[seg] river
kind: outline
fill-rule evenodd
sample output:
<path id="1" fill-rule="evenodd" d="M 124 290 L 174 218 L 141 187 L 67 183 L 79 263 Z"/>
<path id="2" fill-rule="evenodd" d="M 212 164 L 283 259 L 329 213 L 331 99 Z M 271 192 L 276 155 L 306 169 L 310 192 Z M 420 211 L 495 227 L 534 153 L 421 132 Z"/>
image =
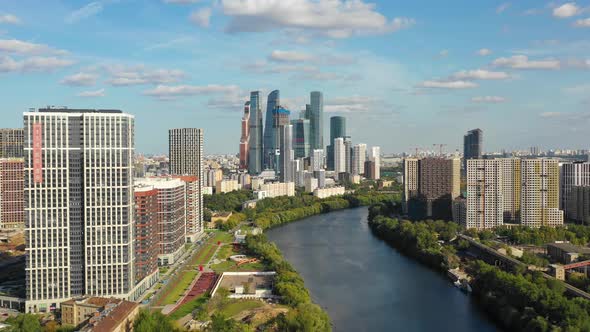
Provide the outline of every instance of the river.
<path id="1" fill-rule="evenodd" d="M 452 285 L 447 278 L 402 255 L 372 234 L 367 223 L 368 208 L 356 208 L 312 217 L 267 231 L 268 238 L 276 243 L 286 258 L 302 276 L 314 302 L 325 308 L 331 317 L 335 332 L 362 331 L 475 331 L 482 332 L 498 330 L 476 307 L 470 298 Z"/>

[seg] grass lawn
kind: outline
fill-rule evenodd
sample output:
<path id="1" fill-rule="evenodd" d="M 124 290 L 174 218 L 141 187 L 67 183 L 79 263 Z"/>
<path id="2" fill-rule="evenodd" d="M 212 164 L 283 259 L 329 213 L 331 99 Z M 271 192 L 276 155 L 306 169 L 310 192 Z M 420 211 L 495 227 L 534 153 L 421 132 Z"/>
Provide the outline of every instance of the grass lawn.
<path id="1" fill-rule="evenodd" d="M 245 310 L 249 310 L 257 308 L 263 306 L 263 303 L 259 300 L 237 300 L 236 302 L 232 302 L 223 307 L 220 311 L 222 313 L 227 317 L 231 317 L 240 313 Z"/>
<path id="2" fill-rule="evenodd" d="M 233 245 L 229 244 L 221 247 L 217 255 L 217 259 L 222 260 L 224 260 L 228 258 L 233 255 L 237 254 L 233 249 Z"/>
<path id="3" fill-rule="evenodd" d="M 203 295 L 198 298 L 188 302 L 179 307 L 178 309 L 168 316 L 173 320 L 177 320 L 180 319 L 188 314 L 190 314 L 196 309 L 203 305 L 208 301 L 208 297 L 204 295 Z"/>
<path id="4" fill-rule="evenodd" d="M 238 267 L 236 263 L 232 261 L 224 261 L 218 264 L 210 266 L 216 273 L 220 274 L 220 273 L 229 271 L 232 272 L 257 271 L 263 271 L 264 267 L 262 263 L 258 262 L 256 263 L 252 263 L 244 264 Z"/>
<path id="5" fill-rule="evenodd" d="M 181 297 L 197 275 L 199 273 L 196 271 L 186 271 L 182 277 L 179 281 L 168 293 L 161 302 L 163 305 L 174 304 Z"/>

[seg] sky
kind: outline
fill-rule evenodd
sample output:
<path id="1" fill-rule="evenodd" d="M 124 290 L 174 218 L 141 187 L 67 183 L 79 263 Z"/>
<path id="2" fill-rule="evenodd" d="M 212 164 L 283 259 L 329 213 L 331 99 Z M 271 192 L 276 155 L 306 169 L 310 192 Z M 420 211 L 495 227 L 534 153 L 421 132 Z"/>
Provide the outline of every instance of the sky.
<path id="1" fill-rule="evenodd" d="M 291 110 L 294 119 L 309 100 L 309 92 L 317 90 L 324 92 L 324 138 L 329 137 L 329 116 L 340 115 L 347 117 L 348 131 L 354 142 L 380 146 L 384 153 L 412 151 L 416 148 L 433 149 L 433 144 L 446 144 L 447 153 L 461 148 L 463 134 L 471 128 L 483 129 L 485 152 L 531 147 L 587 149 L 590 118 L 590 1 L 569 2 L 464 0 L 432 1 L 348 0 L 117 0 L 81 1 L 0 0 L 0 127 L 22 127 L 22 112 L 49 105 L 88 108 L 120 109 L 136 116 L 136 152 L 167 153 L 167 129 L 192 126 L 205 129 L 205 153 L 238 153 L 242 109 L 250 91 L 259 90 L 265 96 L 274 89 L 281 90 L 281 104 Z"/>

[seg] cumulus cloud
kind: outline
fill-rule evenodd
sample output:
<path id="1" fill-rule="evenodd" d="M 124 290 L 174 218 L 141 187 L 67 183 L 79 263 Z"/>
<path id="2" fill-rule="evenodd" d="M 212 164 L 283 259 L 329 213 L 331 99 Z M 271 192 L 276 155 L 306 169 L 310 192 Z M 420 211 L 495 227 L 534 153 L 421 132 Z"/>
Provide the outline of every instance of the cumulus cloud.
<path id="1" fill-rule="evenodd" d="M 511 6 L 511 3 L 507 2 L 502 4 L 496 8 L 496 13 L 498 14 L 502 13 L 506 10 Z"/>
<path id="2" fill-rule="evenodd" d="M 458 80 L 502 80 L 510 78 L 510 76 L 508 73 L 499 71 L 492 71 L 481 69 L 475 70 L 465 70 L 457 72 L 451 76 L 452 78 Z"/>
<path id="3" fill-rule="evenodd" d="M 94 1 L 96 2 L 91 2 L 84 6 L 72 12 L 65 18 L 65 22 L 69 24 L 73 24 L 85 19 L 96 15 L 101 12 L 102 12 L 103 8 L 103 4 L 98 1 Z"/>
<path id="4" fill-rule="evenodd" d="M 55 49 L 46 45 L 28 42 L 15 39 L 0 39 L 0 52 L 8 53 L 32 55 L 48 54 L 59 55 L 67 54 L 68 52 L 61 50 Z"/>
<path id="5" fill-rule="evenodd" d="M 78 97 L 85 97 L 89 98 L 94 97 L 104 97 L 105 95 L 105 90 L 103 89 L 98 89 L 100 90 L 90 91 L 84 91 L 77 94 Z"/>
<path id="6" fill-rule="evenodd" d="M 529 60 L 527 56 L 523 55 L 515 55 L 508 58 L 504 57 L 496 59 L 491 64 L 498 67 L 504 67 L 516 69 L 544 69 L 551 70 L 560 69 L 561 65 L 560 61 L 555 59 Z"/>
<path id="7" fill-rule="evenodd" d="M 6 56 L 0 56 L 0 72 L 48 72 L 72 65 L 75 61 L 54 57 L 32 57 L 19 60 L 14 60 L 13 58 Z"/>
<path id="8" fill-rule="evenodd" d="M 202 8 L 200 9 L 192 12 L 189 18 L 191 22 L 201 27 L 209 27 L 210 23 L 210 18 L 212 14 L 212 12 L 211 8 Z"/>
<path id="9" fill-rule="evenodd" d="M 570 2 L 554 8 L 553 11 L 553 16 L 559 18 L 566 18 L 570 17 L 575 16 L 581 13 L 582 9 L 581 8 L 577 6 L 575 2 Z"/>
<path id="10" fill-rule="evenodd" d="M 20 19 L 17 17 L 11 14 L 0 14 L 0 24 L 17 24 L 21 23 Z"/>
<path id="11" fill-rule="evenodd" d="M 472 97 L 471 100 L 472 102 L 477 103 L 502 103 L 506 101 L 506 98 L 498 96 L 478 96 L 476 97 Z"/>
<path id="12" fill-rule="evenodd" d="M 114 86 L 124 86 L 150 84 L 164 84 L 177 82 L 186 77 L 185 74 L 182 70 L 156 69 L 150 69 L 142 65 L 132 66 L 111 65 L 106 67 L 107 72 L 109 73 L 111 77 L 107 82 Z"/>
<path id="13" fill-rule="evenodd" d="M 331 38 L 346 38 L 354 35 L 390 33 L 410 27 L 416 23 L 412 18 L 398 17 L 389 19 L 375 10 L 375 5 L 366 3 L 361 0 L 350 1 L 336 0 L 320 0 L 316 1 L 306 0 L 221 0 L 221 7 L 224 14 L 231 17 L 230 23 L 225 30 L 231 33 L 240 32 L 260 32 L 287 28 L 311 30 Z"/>
<path id="14" fill-rule="evenodd" d="M 583 28 L 590 28 L 590 16 L 589 18 L 576 20 L 573 25 L 576 27 Z"/>
<path id="15" fill-rule="evenodd" d="M 486 48 L 483 48 L 477 51 L 478 56 L 479 55 L 482 56 L 486 56 L 491 54 L 492 52 L 491 50 Z"/>
<path id="16" fill-rule="evenodd" d="M 97 75 L 89 73 L 80 72 L 66 77 L 59 82 L 62 84 L 72 86 L 91 86 L 95 84 L 96 83 Z"/>
<path id="17" fill-rule="evenodd" d="M 280 62 L 302 62 L 311 60 L 313 57 L 306 53 L 295 51 L 290 51 L 274 50 L 268 57 L 269 61 Z"/>
<path id="18" fill-rule="evenodd" d="M 448 81 L 444 81 L 428 80 L 430 81 L 425 81 L 421 83 L 416 87 L 421 88 L 426 88 L 447 89 L 466 89 L 478 87 L 477 83 L 470 81 L 454 80 Z"/>
<path id="19" fill-rule="evenodd" d="M 237 85 L 208 85 L 204 86 L 186 85 L 159 85 L 152 89 L 144 91 L 144 94 L 149 96 L 161 98 L 165 98 L 185 96 L 209 95 L 214 94 L 233 94 L 241 90 Z"/>
<path id="20" fill-rule="evenodd" d="M 353 96 L 329 98 L 325 100 L 324 108 L 326 112 L 337 112 L 341 113 L 362 112 L 368 112 L 374 109 L 379 105 L 383 105 L 382 101 L 377 98 L 368 96 L 352 95 Z"/>

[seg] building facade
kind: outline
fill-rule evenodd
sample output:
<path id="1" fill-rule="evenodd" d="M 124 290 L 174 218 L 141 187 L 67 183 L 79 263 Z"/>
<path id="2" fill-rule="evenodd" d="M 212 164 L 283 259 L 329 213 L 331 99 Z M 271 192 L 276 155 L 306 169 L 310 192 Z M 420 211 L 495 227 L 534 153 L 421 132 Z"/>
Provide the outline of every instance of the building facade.
<path id="1" fill-rule="evenodd" d="M 559 193 L 560 189 L 559 184 L 559 166 L 557 160 L 540 158 L 542 159 L 526 159 L 521 161 L 522 192 L 521 205 L 521 225 L 529 227 L 552 226 L 562 225 L 564 221 L 563 211 L 559 209 Z"/>
<path id="2" fill-rule="evenodd" d="M 275 125 L 276 120 L 275 110 L 280 104 L 280 90 L 274 90 L 268 95 L 265 119 L 264 124 L 263 148 L 264 160 L 264 168 L 273 168 L 275 155 L 275 150 L 278 149 L 277 140 L 278 126 Z"/>
<path id="3" fill-rule="evenodd" d="M 467 169 L 467 160 L 474 159 L 482 159 L 483 139 L 483 130 L 479 129 L 474 129 L 469 131 L 464 137 L 464 168 L 465 172 Z"/>
<path id="4" fill-rule="evenodd" d="M 365 172 L 364 168 L 364 164 L 366 160 L 366 148 L 367 148 L 366 144 L 358 144 L 353 147 L 352 160 L 352 174 L 355 175 L 363 175 Z"/>
<path id="5" fill-rule="evenodd" d="M 380 147 L 378 146 L 373 146 L 369 151 L 369 161 L 373 162 L 373 166 L 374 168 L 372 170 L 370 179 L 376 180 L 380 179 L 380 169 L 381 165 L 380 154 Z"/>
<path id="6" fill-rule="evenodd" d="M 134 192 L 135 208 L 135 272 L 136 280 L 141 280 L 158 272 L 158 264 L 159 244 L 157 235 L 160 225 L 159 216 L 160 218 L 160 206 L 158 200 L 158 191 L 151 186 L 136 187 Z"/>
<path id="7" fill-rule="evenodd" d="M 318 91 L 314 91 L 310 93 L 310 113 L 311 145 L 311 149 L 324 149 L 323 138 L 323 93 Z"/>
<path id="8" fill-rule="evenodd" d="M 295 159 L 309 157 L 310 155 L 310 120 L 306 119 L 298 119 L 290 121 L 293 126 L 293 141 L 294 155 Z"/>
<path id="9" fill-rule="evenodd" d="M 249 129 L 250 107 L 250 103 L 251 102 L 247 101 L 244 106 L 244 114 L 241 120 L 241 134 L 239 150 L 240 165 L 240 169 L 248 169 L 248 161 L 249 139 Z"/>
<path id="10" fill-rule="evenodd" d="M 503 191 L 503 164 L 501 159 L 471 159 L 467 161 L 467 207 L 465 225 L 466 228 L 487 229 L 494 228 L 503 225 L 504 212 Z"/>
<path id="11" fill-rule="evenodd" d="M 314 149 L 311 155 L 311 159 L 310 163 L 311 167 L 311 171 L 319 171 L 319 170 L 324 168 L 324 163 L 325 157 L 324 150 L 322 149 Z"/>
<path id="12" fill-rule="evenodd" d="M 0 158 L 0 229 L 24 228 L 25 223 L 24 190 L 24 160 L 20 158 Z"/>
<path id="13" fill-rule="evenodd" d="M 293 169 L 294 153 L 292 141 L 293 133 L 293 126 L 289 124 L 286 124 L 279 127 L 279 134 L 281 138 L 280 143 L 280 155 L 279 159 L 280 177 L 279 177 L 282 182 L 294 182 L 294 171 Z"/>
<path id="14" fill-rule="evenodd" d="M 590 162 L 574 162 L 570 163 L 559 163 L 560 171 L 560 207 L 564 212 L 566 218 L 571 218 L 571 216 L 577 208 L 576 204 L 572 202 L 572 189 L 577 186 L 590 186 Z"/>
<path id="15" fill-rule="evenodd" d="M 24 130 L 21 128 L 0 128 L 0 158 L 24 158 Z"/>
<path id="16" fill-rule="evenodd" d="M 253 91 L 250 95 L 250 111 L 249 132 L 250 136 L 248 149 L 248 172 L 252 175 L 257 175 L 261 173 L 263 169 L 263 126 L 262 111 L 260 107 L 260 95 L 259 91 Z"/>
<path id="17" fill-rule="evenodd" d="M 341 116 L 334 116 L 330 118 L 330 139 L 329 144 L 327 147 L 327 166 L 328 170 L 334 170 L 334 140 L 339 137 L 346 137 L 346 118 Z"/>
<path id="18" fill-rule="evenodd" d="M 344 143 L 344 138 L 340 137 L 334 140 L 334 170 L 337 174 L 346 172 L 346 147 Z"/>
<path id="19" fill-rule="evenodd" d="M 570 197 L 568 201 L 570 205 L 568 218 L 577 222 L 588 224 L 590 224 L 590 186 L 575 186 L 571 188 Z"/>

